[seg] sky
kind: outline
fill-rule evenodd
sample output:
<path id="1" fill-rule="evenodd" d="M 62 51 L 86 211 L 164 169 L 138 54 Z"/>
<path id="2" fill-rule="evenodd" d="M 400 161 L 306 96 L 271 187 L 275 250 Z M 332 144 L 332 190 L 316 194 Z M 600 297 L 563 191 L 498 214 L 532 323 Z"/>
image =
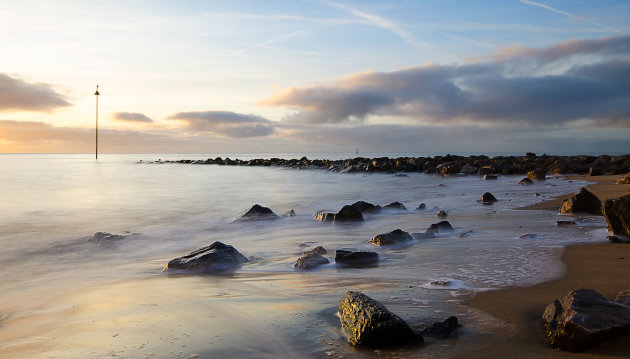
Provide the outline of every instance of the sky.
<path id="1" fill-rule="evenodd" d="M 0 0 L 0 153 L 93 153 L 96 112 L 95 86 L 99 84 L 98 111 L 100 153 L 350 153 L 359 152 L 414 153 L 630 153 L 630 2 L 623 0 L 504 0 L 468 1 L 440 0 L 356 1 L 300 0 L 290 1 L 183 1 Z"/>

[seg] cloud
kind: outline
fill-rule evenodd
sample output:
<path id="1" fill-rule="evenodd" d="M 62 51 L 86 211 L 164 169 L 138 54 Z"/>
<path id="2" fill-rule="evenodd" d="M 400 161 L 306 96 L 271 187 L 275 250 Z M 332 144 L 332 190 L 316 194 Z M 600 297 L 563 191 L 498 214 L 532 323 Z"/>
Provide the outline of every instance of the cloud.
<path id="1" fill-rule="evenodd" d="M 60 107 L 64 107 L 72 105 L 63 96 L 56 92 L 50 85 L 39 83 L 29 83 L 23 80 L 0 73 L 0 111 L 41 111 L 48 112 Z"/>
<path id="2" fill-rule="evenodd" d="M 609 27 L 600 23 L 575 15 L 569 12 L 563 11 L 541 3 L 536 2 L 529 0 L 518 0 L 522 3 L 542 8 L 556 13 L 561 14 L 574 19 L 578 21 L 583 21 L 610 31 L 617 31 L 617 30 Z"/>
<path id="3" fill-rule="evenodd" d="M 438 123 L 560 125 L 583 119 L 588 119 L 609 125 L 630 127 L 630 82 L 630 35 L 596 40 L 577 40 L 565 42 L 542 50 L 521 49 L 491 61 L 461 65 L 443 65 L 431 64 L 390 72 L 366 72 L 350 75 L 329 83 L 300 88 L 291 87 L 258 102 L 262 105 L 287 107 L 296 111 L 284 118 L 288 123 L 325 124 L 360 122 L 369 117 L 396 118 L 424 123 Z"/>
<path id="4" fill-rule="evenodd" d="M 145 115 L 141 113 L 123 112 L 118 112 L 113 115 L 113 119 L 120 121 L 132 122 L 141 123 L 153 123 L 154 121 Z"/>
<path id="5" fill-rule="evenodd" d="M 192 130 L 204 132 L 209 132 L 222 137 L 239 138 L 268 136 L 274 133 L 274 127 L 272 122 L 256 115 L 248 115 L 225 111 L 207 111 L 203 112 L 180 112 L 168 118 L 182 121 Z"/>

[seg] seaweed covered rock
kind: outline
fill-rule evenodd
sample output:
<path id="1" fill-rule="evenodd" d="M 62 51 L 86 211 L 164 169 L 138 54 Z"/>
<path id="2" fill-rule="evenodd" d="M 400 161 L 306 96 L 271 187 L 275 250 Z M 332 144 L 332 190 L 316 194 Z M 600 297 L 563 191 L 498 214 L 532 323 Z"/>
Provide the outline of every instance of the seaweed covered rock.
<path id="1" fill-rule="evenodd" d="M 608 300 L 595 290 L 589 289 L 579 289 L 569 293 L 559 300 L 555 301 L 547 306 L 542 318 L 546 334 L 550 340 L 550 344 L 554 347 L 573 352 L 580 351 L 589 347 L 630 333 L 630 307 Z"/>
<path id="2" fill-rule="evenodd" d="M 330 263 L 328 259 L 320 254 L 314 253 L 309 253 L 304 256 L 299 258 L 294 265 L 295 268 L 300 269 L 313 269 L 319 266 Z"/>
<path id="3" fill-rule="evenodd" d="M 570 198 L 564 201 L 560 209 L 560 213 L 587 213 L 595 215 L 602 215 L 602 204 L 599 198 L 585 188 L 581 188 L 578 193 L 577 193 Z"/>
<path id="4" fill-rule="evenodd" d="M 603 208 L 603 213 L 608 225 L 608 230 L 614 234 L 619 236 L 630 237 L 630 194 L 616 199 L 609 199 L 605 201 Z"/>
<path id="5" fill-rule="evenodd" d="M 375 236 L 369 240 L 369 243 L 378 246 L 388 245 L 392 245 L 407 242 L 412 240 L 412 236 L 408 233 L 400 229 L 396 229 L 388 233 L 382 234 Z"/>
<path id="6" fill-rule="evenodd" d="M 208 273 L 225 271 L 237 268 L 249 260 L 233 247 L 233 246 L 217 241 L 208 246 L 197 250 L 185 256 L 179 257 L 172 260 L 164 267 L 163 272 L 182 271 Z"/>
<path id="7" fill-rule="evenodd" d="M 361 212 L 357 209 L 351 205 L 346 205 L 334 215 L 334 222 L 346 222 L 363 221 L 363 217 Z"/>
<path id="8" fill-rule="evenodd" d="M 272 220 L 280 218 L 269 208 L 261 206 L 257 203 L 246 212 L 234 221 L 237 222 L 258 221 L 261 220 Z"/>
<path id="9" fill-rule="evenodd" d="M 361 251 L 347 250 L 343 249 L 341 250 L 336 250 L 335 257 L 335 262 L 342 266 L 347 267 L 363 267 L 372 266 L 377 264 L 379 260 L 379 255 L 375 252 L 365 251 Z"/>
<path id="10" fill-rule="evenodd" d="M 403 319 L 391 312 L 383 305 L 377 301 L 362 293 L 354 291 L 348 291 L 341 299 L 339 303 L 338 310 L 343 331 L 352 346 L 378 347 L 382 347 L 413 342 L 421 343 L 423 339 L 422 335 L 415 333 Z"/>

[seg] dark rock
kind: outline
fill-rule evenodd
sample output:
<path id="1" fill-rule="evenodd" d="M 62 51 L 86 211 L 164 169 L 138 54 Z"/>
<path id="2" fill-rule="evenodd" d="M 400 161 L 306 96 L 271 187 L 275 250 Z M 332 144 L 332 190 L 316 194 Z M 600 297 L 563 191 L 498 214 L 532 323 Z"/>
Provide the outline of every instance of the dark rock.
<path id="1" fill-rule="evenodd" d="M 303 252 L 304 255 L 313 254 L 318 254 L 322 255 L 327 253 L 326 249 L 322 246 L 318 246 L 308 251 Z"/>
<path id="2" fill-rule="evenodd" d="M 534 182 L 529 178 L 527 177 L 522 179 L 517 183 L 520 185 L 532 185 Z"/>
<path id="3" fill-rule="evenodd" d="M 451 316 L 444 321 L 431 324 L 421 331 L 422 335 L 429 337 L 444 339 L 448 338 L 452 332 L 456 330 L 459 326 L 457 317 Z"/>
<path id="4" fill-rule="evenodd" d="M 474 233 L 473 230 L 469 230 L 458 234 L 457 237 L 460 238 L 466 238 L 470 236 Z"/>
<path id="5" fill-rule="evenodd" d="M 413 240 L 410 234 L 400 229 L 397 229 L 388 233 L 378 235 L 370 239 L 368 243 L 379 246 L 388 245 L 392 245 L 407 242 Z"/>
<path id="6" fill-rule="evenodd" d="M 527 233 L 519 236 L 519 239 L 537 239 L 538 237 L 538 235 L 537 234 Z"/>
<path id="7" fill-rule="evenodd" d="M 426 233 L 435 234 L 440 233 L 444 233 L 453 232 L 454 230 L 450 223 L 448 221 L 444 220 L 437 223 L 432 224 L 427 228 Z"/>
<path id="8" fill-rule="evenodd" d="M 575 221 L 563 220 L 558 220 L 556 223 L 557 226 L 572 226 L 576 225 L 576 223 Z"/>
<path id="9" fill-rule="evenodd" d="M 619 237 L 611 235 L 610 235 L 606 237 L 606 239 L 613 243 L 619 243 L 626 244 L 630 243 L 630 238 L 624 237 Z"/>
<path id="10" fill-rule="evenodd" d="M 451 283 L 451 281 L 445 280 L 438 280 L 430 282 L 430 284 L 435 286 L 446 287 L 450 285 Z"/>
<path id="11" fill-rule="evenodd" d="M 371 203 L 363 201 L 358 201 L 354 203 L 353 202 L 352 206 L 362 213 L 374 213 L 378 212 L 383 208 L 379 205 L 375 205 Z"/>
<path id="12" fill-rule="evenodd" d="M 630 237 L 630 194 L 616 199 L 609 199 L 605 201 L 603 208 L 603 213 L 608 225 L 608 230 L 618 236 Z"/>
<path id="13" fill-rule="evenodd" d="M 537 170 L 531 171 L 527 173 L 527 177 L 535 181 L 541 180 L 545 180 L 547 171 L 544 169 L 539 169 Z"/>
<path id="14" fill-rule="evenodd" d="M 622 305 L 630 306 L 630 290 L 621 290 L 617 295 L 614 301 L 617 303 L 624 304 Z"/>
<path id="15" fill-rule="evenodd" d="M 302 269 L 312 269 L 322 265 L 330 263 L 328 259 L 320 254 L 315 253 L 311 253 L 299 258 L 294 265 L 295 268 Z"/>
<path id="16" fill-rule="evenodd" d="M 91 236 L 88 240 L 90 242 L 101 242 L 101 241 L 105 242 L 124 239 L 127 236 L 113 234 L 106 232 L 96 232 L 95 234 Z"/>
<path id="17" fill-rule="evenodd" d="M 360 211 L 351 205 L 345 205 L 341 210 L 334 215 L 334 222 L 338 222 L 363 221 L 363 217 Z"/>
<path id="18" fill-rule="evenodd" d="M 589 171 L 589 176 L 600 176 L 604 174 L 602 169 L 598 167 L 590 167 L 588 173 Z"/>
<path id="19" fill-rule="evenodd" d="M 190 271 L 207 273 L 212 272 L 219 272 L 234 269 L 249 261 L 248 259 L 239 252 L 232 246 L 217 241 L 208 246 L 197 250 L 185 256 L 173 259 L 164 267 L 163 272 L 168 271 L 168 272 L 176 270 Z"/>
<path id="20" fill-rule="evenodd" d="M 597 291 L 590 289 L 579 289 L 569 293 L 559 300 L 556 300 L 546 308 L 542 318 L 546 334 L 550 340 L 550 344 L 554 347 L 573 352 L 580 351 L 589 347 L 630 333 L 630 307 L 607 300 Z"/>
<path id="21" fill-rule="evenodd" d="M 315 220 L 319 222 L 330 222 L 334 221 L 335 214 L 334 213 L 322 212 L 320 211 L 315 213 Z"/>
<path id="22" fill-rule="evenodd" d="M 426 204 L 424 203 L 420 203 L 417 208 L 419 210 L 424 210 L 426 208 Z"/>
<path id="23" fill-rule="evenodd" d="M 283 218 L 287 218 L 294 217 L 296 216 L 296 212 L 292 209 L 288 211 L 281 216 Z"/>
<path id="24" fill-rule="evenodd" d="M 406 210 L 407 209 L 402 203 L 398 202 L 393 202 L 389 204 L 384 206 L 383 208 L 388 209 Z"/>
<path id="25" fill-rule="evenodd" d="M 497 202 L 497 200 L 495 196 L 489 192 L 485 192 L 482 196 L 478 201 L 478 202 L 486 204 L 490 204 L 496 202 Z"/>
<path id="26" fill-rule="evenodd" d="M 388 310 L 384 305 L 362 293 L 353 291 L 349 291 L 340 299 L 338 310 L 343 331 L 352 346 L 378 347 L 383 347 L 414 342 L 419 343 L 423 343 L 423 337 L 419 334 L 415 333 L 403 319 Z"/>
<path id="27" fill-rule="evenodd" d="M 271 220 L 279 218 L 270 208 L 264 207 L 256 204 L 249 209 L 249 210 L 236 220 L 233 222 L 243 222 L 252 221 L 267 220 Z"/>
<path id="28" fill-rule="evenodd" d="M 335 262 L 343 266 L 352 267 L 358 267 L 369 266 L 374 265 L 378 263 L 379 257 L 377 253 L 368 251 L 336 250 L 335 257 Z"/>
<path id="29" fill-rule="evenodd" d="M 589 213 L 595 215 L 602 215 L 602 204 L 598 197 L 593 194 L 585 188 L 581 188 L 578 193 L 574 195 L 569 199 L 565 200 L 565 201 L 560 209 L 560 213 Z"/>
<path id="30" fill-rule="evenodd" d="M 484 174 L 483 180 L 496 180 L 499 178 L 495 175 L 486 174 L 485 176 Z"/>
<path id="31" fill-rule="evenodd" d="M 448 216 L 447 211 L 443 210 L 440 210 L 437 215 L 437 217 L 442 218 L 446 218 Z"/>

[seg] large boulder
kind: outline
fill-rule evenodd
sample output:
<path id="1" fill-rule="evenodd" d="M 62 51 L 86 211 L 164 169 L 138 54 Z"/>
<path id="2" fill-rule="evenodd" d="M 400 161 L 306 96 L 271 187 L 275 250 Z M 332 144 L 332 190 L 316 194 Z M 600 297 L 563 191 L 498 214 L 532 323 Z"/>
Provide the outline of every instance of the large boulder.
<path id="1" fill-rule="evenodd" d="M 402 210 L 406 210 L 407 208 L 401 203 L 397 201 L 384 206 L 383 208 L 386 209 Z"/>
<path id="2" fill-rule="evenodd" d="M 579 351 L 602 342 L 616 338 L 623 335 L 630 334 L 630 307 L 610 301 L 593 289 L 579 289 L 569 293 L 559 300 L 555 301 L 547 306 L 542 318 L 546 333 L 550 340 L 550 344 L 554 347 L 573 352 Z"/>
<path id="3" fill-rule="evenodd" d="M 431 224 L 427 229 L 425 233 L 430 234 L 444 233 L 453 232 L 454 230 L 452 226 L 448 221 L 444 220 L 437 223 Z"/>
<path id="4" fill-rule="evenodd" d="M 371 203 L 363 201 L 358 201 L 354 203 L 351 205 L 362 213 L 376 213 L 378 212 L 383 208 L 379 205 L 375 205 Z"/>
<path id="5" fill-rule="evenodd" d="M 299 258 L 294 265 L 295 268 L 300 269 L 312 269 L 322 265 L 330 263 L 328 259 L 320 254 L 314 253 L 309 253 L 304 256 Z"/>
<path id="6" fill-rule="evenodd" d="M 491 193 L 486 191 L 478 201 L 479 202 L 485 204 L 491 204 L 498 201 L 497 200 L 496 197 Z"/>
<path id="7" fill-rule="evenodd" d="M 342 266 L 349 267 L 363 267 L 372 266 L 377 264 L 379 260 L 379 256 L 376 252 L 366 251 L 361 251 L 347 250 L 341 249 L 343 250 L 336 250 L 335 257 L 335 262 Z"/>
<path id="8" fill-rule="evenodd" d="M 315 220 L 319 222 L 330 222 L 334 221 L 334 218 L 335 214 L 333 213 L 319 211 L 314 214 L 314 216 Z"/>
<path id="9" fill-rule="evenodd" d="M 585 188 L 581 188 L 578 193 L 577 193 L 570 198 L 564 201 L 560 209 L 560 213 L 589 213 L 595 215 L 602 215 L 602 204 L 598 197 L 589 191 Z"/>
<path id="10" fill-rule="evenodd" d="M 608 230 L 614 234 L 619 236 L 630 237 L 630 194 L 616 199 L 609 199 L 605 201 L 603 208 L 603 213 L 608 225 Z"/>
<path id="11" fill-rule="evenodd" d="M 208 246 L 197 250 L 185 256 L 176 258 L 172 260 L 164 267 L 163 272 L 183 271 L 208 273 L 225 271 L 237 268 L 249 260 L 233 247 L 233 246 L 217 241 Z"/>
<path id="12" fill-rule="evenodd" d="M 256 204 L 246 212 L 234 221 L 237 222 L 258 221 L 261 220 L 271 220 L 280 218 L 269 208 Z"/>
<path id="13" fill-rule="evenodd" d="M 359 221 L 363 221 L 363 217 L 361 212 L 357 209 L 351 205 L 346 205 L 334 215 L 334 222 L 346 222 Z"/>
<path id="14" fill-rule="evenodd" d="M 412 236 L 408 233 L 400 229 L 396 229 L 388 233 L 378 235 L 370 239 L 368 243 L 379 246 L 388 245 L 392 245 L 407 242 L 412 240 Z"/>
<path id="15" fill-rule="evenodd" d="M 527 173 L 527 177 L 534 181 L 545 180 L 546 178 L 547 171 L 544 169 L 536 169 L 538 170 L 531 171 Z"/>
<path id="16" fill-rule="evenodd" d="M 354 291 L 349 291 L 340 299 L 338 310 L 343 331 L 352 346 L 377 347 L 384 347 L 399 344 L 404 344 L 413 342 L 422 343 L 423 339 L 422 335 L 415 333 L 405 321 L 395 314 L 391 312 L 383 305 L 379 302 L 362 293 Z"/>
<path id="17" fill-rule="evenodd" d="M 126 238 L 126 236 L 108 233 L 109 232 L 96 232 L 95 234 L 90 237 L 89 237 L 88 241 L 91 242 L 106 242 L 125 239 L 123 238 Z"/>

